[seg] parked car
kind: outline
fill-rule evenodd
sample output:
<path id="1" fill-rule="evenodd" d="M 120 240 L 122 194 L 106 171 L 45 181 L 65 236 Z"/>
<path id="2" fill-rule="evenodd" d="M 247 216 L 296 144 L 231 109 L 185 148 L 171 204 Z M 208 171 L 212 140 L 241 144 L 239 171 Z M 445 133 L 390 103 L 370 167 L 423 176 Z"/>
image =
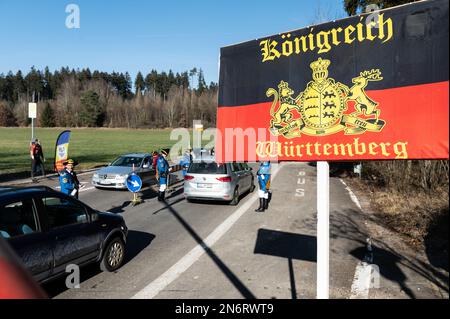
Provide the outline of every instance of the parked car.
<path id="1" fill-rule="evenodd" d="M 0 236 L 6 239 L 36 280 L 40 282 L 48 281 L 65 273 L 67 264 L 75 264 L 81 266 L 91 263 L 99 263 L 102 271 L 113 271 L 119 268 L 123 262 L 125 254 L 125 246 L 128 230 L 124 220 L 120 215 L 96 211 L 78 200 L 47 187 L 14 188 L 0 188 Z"/>
<path id="2" fill-rule="evenodd" d="M 98 188 L 104 188 L 127 189 L 126 182 L 127 177 L 133 172 L 133 168 L 134 166 L 134 171 L 141 179 L 144 184 L 149 184 L 155 177 L 155 170 L 152 166 L 153 159 L 151 154 L 128 154 L 126 155 L 120 156 L 107 166 L 95 172 L 92 178 L 92 184 Z"/>
<path id="3" fill-rule="evenodd" d="M 196 199 L 205 200 L 215 200 L 228 201 L 232 205 L 237 205 L 241 195 L 247 192 L 251 192 L 255 189 L 254 180 L 254 176 L 251 168 L 245 163 L 226 163 L 220 164 L 215 162 L 214 157 L 208 158 L 203 156 L 202 160 L 194 160 L 190 165 L 187 172 L 184 183 L 184 195 L 188 201 Z"/>

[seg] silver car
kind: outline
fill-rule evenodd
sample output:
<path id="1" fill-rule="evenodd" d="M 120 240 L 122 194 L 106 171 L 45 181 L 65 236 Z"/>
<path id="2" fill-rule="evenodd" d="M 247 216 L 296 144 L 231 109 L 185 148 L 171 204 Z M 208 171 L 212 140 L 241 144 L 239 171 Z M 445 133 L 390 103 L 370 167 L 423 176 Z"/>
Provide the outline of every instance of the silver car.
<path id="1" fill-rule="evenodd" d="M 219 164 L 212 160 L 202 159 L 201 161 L 195 160 L 191 163 L 185 177 L 184 186 L 184 195 L 188 201 L 196 199 L 205 200 L 212 200 L 229 201 L 231 205 L 237 205 L 241 195 L 247 192 L 251 192 L 255 189 L 254 180 L 254 176 L 250 167 L 245 163 L 229 163 Z"/>
<path id="2" fill-rule="evenodd" d="M 95 172 L 92 178 L 92 184 L 98 188 L 103 188 L 126 189 L 126 179 L 133 171 L 133 166 L 136 174 L 140 176 L 143 184 L 149 184 L 151 180 L 155 178 L 155 171 L 152 165 L 152 154 L 128 154 L 126 155 L 120 156 L 107 166 Z"/>

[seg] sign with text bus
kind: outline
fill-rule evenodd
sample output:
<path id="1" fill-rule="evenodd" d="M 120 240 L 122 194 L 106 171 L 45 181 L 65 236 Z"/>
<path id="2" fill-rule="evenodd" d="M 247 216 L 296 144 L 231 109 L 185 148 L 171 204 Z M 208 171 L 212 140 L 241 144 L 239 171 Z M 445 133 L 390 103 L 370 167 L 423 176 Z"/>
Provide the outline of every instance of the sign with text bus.
<path id="1" fill-rule="evenodd" d="M 309 161 L 405 159 L 444 159 L 449 157 L 449 47 L 448 0 L 429 0 L 313 26 L 227 47 L 221 49 L 219 88 L 219 104 L 217 118 L 216 156 L 219 161 L 270 160 Z"/>

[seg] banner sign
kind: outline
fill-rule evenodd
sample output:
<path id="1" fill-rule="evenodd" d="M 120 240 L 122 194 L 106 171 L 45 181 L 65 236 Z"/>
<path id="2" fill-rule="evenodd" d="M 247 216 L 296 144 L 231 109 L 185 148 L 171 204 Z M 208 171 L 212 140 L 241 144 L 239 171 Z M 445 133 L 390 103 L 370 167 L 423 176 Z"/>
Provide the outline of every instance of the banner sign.
<path id="1" fill-rule="evenodd" d="M 310 161 L 403 159 L 444 159 L 449 157 L 449 45 L 448 0 L 423 1 L 271 36 L 221 49 L 216 144 L 217 161 L 242 161 L 265 160 Z"/>
<path id="2" fill-rule="evenodd" d="M 56 143 L 55 152 L 55 161 L 54 168 L 55 166 L 55 171 L 60 171 L 64 169 L 63 162 L 65 162 L 69 157 L 69 145 L 70 135 L 71 131 L 68 130 L 61 132 L 57 139 Z"/>

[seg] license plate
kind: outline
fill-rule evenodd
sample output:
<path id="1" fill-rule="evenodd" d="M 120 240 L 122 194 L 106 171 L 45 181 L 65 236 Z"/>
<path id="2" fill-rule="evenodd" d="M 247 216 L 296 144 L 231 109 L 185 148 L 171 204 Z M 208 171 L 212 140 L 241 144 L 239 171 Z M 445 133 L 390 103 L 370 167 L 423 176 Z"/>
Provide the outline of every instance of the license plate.
<path id="1" fill-rule="evenodd" d="M 210 184 L 206 184 L 198 183 L 198 188 L 212 188 L 212 185 Z"/>
<path id="2" fill-rule="evenodd" d="M 99 183 L 99 184 L 104 185 L 109 185 L 113 184 L 110 182 L 102 181 L 100 182 Z"/>

